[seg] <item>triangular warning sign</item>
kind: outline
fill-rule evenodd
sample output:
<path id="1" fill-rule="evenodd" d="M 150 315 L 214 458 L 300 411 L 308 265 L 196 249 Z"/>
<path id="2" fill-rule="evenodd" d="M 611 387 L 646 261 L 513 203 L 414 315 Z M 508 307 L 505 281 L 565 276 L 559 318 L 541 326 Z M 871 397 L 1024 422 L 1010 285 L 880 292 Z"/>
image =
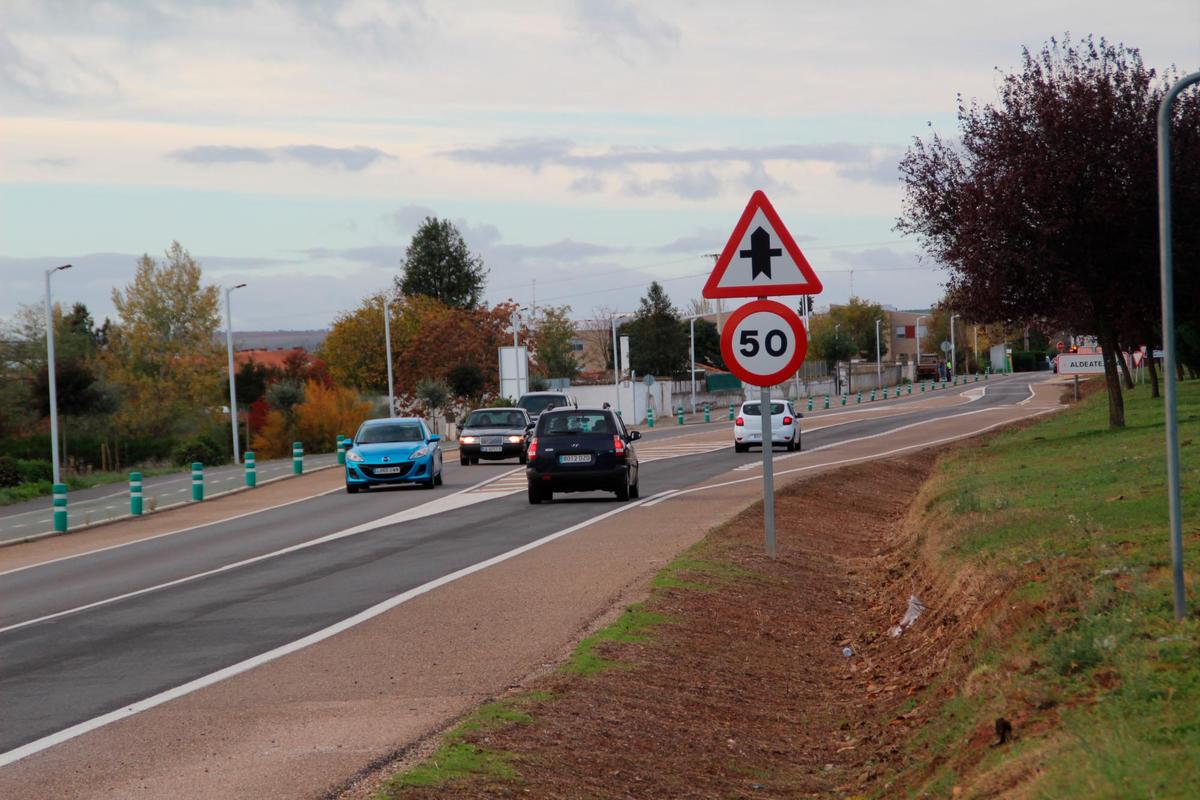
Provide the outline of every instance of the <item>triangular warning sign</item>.
<path id="1" fill-rule="evenodd" d="M 704 287 L 702 293 L 705 298 L 758 297 L 797 294 L 819 294 L 823 289 L 822 284 L 763 192 L 759 190 L 754 192 Z"/>

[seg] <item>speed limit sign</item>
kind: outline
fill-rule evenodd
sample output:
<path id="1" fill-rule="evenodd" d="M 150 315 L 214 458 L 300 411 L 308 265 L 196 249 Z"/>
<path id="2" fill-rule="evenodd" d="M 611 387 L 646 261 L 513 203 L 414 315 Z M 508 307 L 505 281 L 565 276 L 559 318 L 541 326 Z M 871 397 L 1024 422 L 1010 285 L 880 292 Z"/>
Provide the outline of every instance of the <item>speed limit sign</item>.
<path id="1" fill-rule="evenodd" d="M 734 311 L 725 324 L 721 338 L 721 350 L 725 363 L 734 374 L 748 384 L 755 386 L 771 386 L 782 382 L 793 375 L 804 361 L 808 345 L 805 329 L 798 315 L 788 307 L 773 300 L 758 300 L 746 304 Z"/>

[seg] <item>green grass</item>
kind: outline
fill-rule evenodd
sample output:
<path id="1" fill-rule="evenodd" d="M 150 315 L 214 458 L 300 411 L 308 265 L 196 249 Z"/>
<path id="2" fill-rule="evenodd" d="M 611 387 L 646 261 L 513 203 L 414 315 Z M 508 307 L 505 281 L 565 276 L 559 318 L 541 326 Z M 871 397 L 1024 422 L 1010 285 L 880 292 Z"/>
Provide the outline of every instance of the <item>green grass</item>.
<path id="1" fill-rule="evenodd" d="M 49 497 L 52 493 L 53 485 L 51 481 L 38 481 L 0 489 L 0 506 L 13 504 L 45 496 Z M 87 489 L 96 486 L 129 482 L 129 472 L 108 472 L 96 472 L 80 475 L 65 475 L 65 481 L 71 490 Z M 144 468 L 140 470 L 145 477 L 182 473 L 180 467 L 164 467 Z"/>
<path id="2" fill-rule="evenodd" d="M 627 607 L 620 617 L 608 626 L 585 638 L 578 644 L 568 661 L 561 667 L 562 671 L 586 676 L 608 669 L 625 666 L 622 662 L 606 658 L 597 652 L 597 647 L 606 642 L 644 642 L 649 640 L 647 632 L 651 627 L 669 621 L 665 615 L 646 610 L 644 604 L 639 603 Z"/>
<path id="3" fill-rule="evenodd" d="M 399 796 L 406 788 L 437 787 L 451 781 L 480 777 L 500 779 L 516 779 L 517 772 L 512 763 L 515 758 L 513 754 L 480 746 L 466 740 L 470 737 L 515 724 L 530 724 L 533 720 L 523 707 L 535 702 L 547 701 L 552 698 L 547 692 L 534 691 L 515 699 L 492 702 L 482 706 L 445 734 L 442 742 L 435 752 L 411 768 L 391 778 L 375 795 L 376 800 L 390 800 Z"/>
<path id="4" fill-rule="evenodd" d="M 948 797 L 954 784 L 969 787 L 987 772 L 1028 757 L 1031 796 L 1050 798 L 1182 798 L 1200 784 L 1200 620 L 1195 578 L 1200 549 L 1200 381 L 1180 383 L 1179 407 L 1185 550 L 1188 565 L 1190 614 L 1181 624 L 1173 620 L 1166 494 L 1163 407 L 1143 386 L 1126 395 L 1127 428 L 1111 432 L 1107 427 L 1107 397 L 1102 393 L 1037 424 L 993 437 L 985 447 L 962 449 L 943 459 L 924 510 L 928 527 L 936 526 L 939 568 L 948 574 L 965 567 L 1003 578 L 1011 588 L 1004 604 L 966 647 L 963 674 L 931 685 L 921 699 L 940 709 L 908 745 L 914 760 L 900 778 L 914 796 Z M 960 751 L 972 731 L 988 728 L 997 716 L 1045 723 L 1029 737 L 1045 746 L 1042 753 L 1017 730 L 1017 743 L 971 756 Z"/>

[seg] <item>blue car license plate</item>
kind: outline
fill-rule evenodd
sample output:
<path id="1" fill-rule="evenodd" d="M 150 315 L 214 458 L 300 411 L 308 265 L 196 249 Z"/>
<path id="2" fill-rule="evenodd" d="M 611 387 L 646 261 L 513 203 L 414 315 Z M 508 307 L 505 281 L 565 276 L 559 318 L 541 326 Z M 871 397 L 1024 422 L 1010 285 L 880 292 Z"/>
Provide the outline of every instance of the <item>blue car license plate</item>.
<path id="1" fill-rule="evenodd" d="M 589 454 L 569 454 L 559 456 L 559 463 L 564 464 L 578 464 L 591 463 L 593 457 Z"/>

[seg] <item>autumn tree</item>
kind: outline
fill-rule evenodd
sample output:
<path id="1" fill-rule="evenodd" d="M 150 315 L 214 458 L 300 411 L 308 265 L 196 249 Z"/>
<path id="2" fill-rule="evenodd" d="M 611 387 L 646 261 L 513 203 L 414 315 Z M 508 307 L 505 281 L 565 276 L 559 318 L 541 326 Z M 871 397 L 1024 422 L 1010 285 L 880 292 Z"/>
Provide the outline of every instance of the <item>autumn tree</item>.
<path id="1" fill-rule="evenodd" d="M 645 296 L 641 299 L 638 311 L 634 320 L 621 326 L 620 333 L 630 337 L 630 367 L 638 373 L 665 376 L 686 368 L 688 361 L 688 336 L 680 325 L 679 315 L 662 286 L 656 281 L 651 283 Z"/>
<path id="2" fill-rule="evenodd" d="M 859 358 L 874 360 L 876 352 L 876 321 L 881 319 L 880 332 L 880 353 L 885 356 L 888 351 L 886 334 L 889 317 L 880 304 L 867 301 L 857 297 L 851 297 L 847 304 L 832 306 L 826 314 L 811 316 L 810 323 L 814 329 L 810 338 L 810 349 L 821 359 L 831 364 L 837 361 Z M 825 326 L 829 328 L 827 336 L 824 330 Z"/>
<path id="3" fill-rule="evenodd" d="M 830 313 L 811 315 L 810 320 L 808 355 L 805 359 L 823 362 L 830 369 L 838 362 L 847 361 L 858 354 L 858 349 L 852 341 L 851 337 L 842 331 L 840 326 Z"/>
<path id="4" fill-rule="evenodd" d="M 961 103 L 958 110 L 959 136 L 915 141 L 900 165 L 906 196 L 897 229 L 917 236 L 930 256 L 950 269 L 949 304 L 967 317 L 984 322 L 1047 327 L 1096 334 L 1103 348 L 1111 428 L 1125 425 L 1117 358 L 1119 341 L 1155 340 L 1159 308 L 1156 170 L 1156 116 L 1161 99 L 1176 75 L 1174 68 L 1161 75 L 1145 66 L 1137 50 L 1089 37 L 1079 42 L 1051 40 L 1038 54 L 1025 49 L 1019 72 L 1001 76 L 996 103 Z M 1200 97 L 1193 91 L 1178 102 L 1172 124 L 1176 220 L 1193 219 L 1200 213 Z M 1180 225 L 1176 247 L 1180 313 L 1186 318 L 1200 314 L 1196 226 Z"/>
<path id="5" fill-rule="evenodd" d="M 538 369 L 547 378 L 574 378 L 578 375 L 579 367 L 575 357 L 573 341 L 576 337 L 575 325 L 568 317 L 571 310 L 569 306 L 545 307 L 540 309 L 534 327 L 533 335 L 534 355 Z"/>
<path id="6" fill-rule="evenodd" d="M 396 287 L 403 296 L 410 297 L 418 295 L 434 299 L 448 307 L 472 310 L 480 305 L 488 273 L 480 256 L 471 253 L 461 234 L 452 222 L 428 216 L 413 236 L 405 254 L 401 275 L 396 278 Z"/>

